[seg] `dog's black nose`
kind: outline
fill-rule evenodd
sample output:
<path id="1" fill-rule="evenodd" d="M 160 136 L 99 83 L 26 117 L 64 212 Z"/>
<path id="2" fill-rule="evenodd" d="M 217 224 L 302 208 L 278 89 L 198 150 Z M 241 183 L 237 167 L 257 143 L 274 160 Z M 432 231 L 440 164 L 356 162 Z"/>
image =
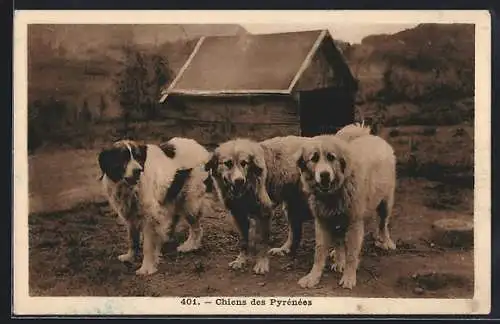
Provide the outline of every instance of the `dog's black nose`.
<path id="1" fill-rule="evenodd" d="M 330 174 L 327 172 L 321 172 L 320 175 L 320 180 L 322 184 L 329 184 L 330 182 Z"/>
<path id="2" fill-rule="evenodd" d="M 242 189 L 240 188 L 244 185 L 244 181 L 245 182 L 243 178 L 238 178 L 234 180 L 234 187 L 237 189 Z"/>

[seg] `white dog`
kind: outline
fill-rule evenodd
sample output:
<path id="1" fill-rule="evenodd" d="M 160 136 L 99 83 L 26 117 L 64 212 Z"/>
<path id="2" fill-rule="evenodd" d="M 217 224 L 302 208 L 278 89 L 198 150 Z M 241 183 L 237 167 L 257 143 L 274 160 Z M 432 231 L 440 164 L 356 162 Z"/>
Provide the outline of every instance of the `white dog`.
<path id="1" fill-rule="evenodd" d="M 359 125 L 350 125 L 349 128 L 337 135 L 324 135 L 316 137 L 313 142 L 303 146 L 298 153 L 297 164 L 301 172 L 302 186 L 315 220 L 315 248 L 314 265 L 308 274 L 299 280 L 299 285 L 305 288 L 313 287 L 319 283 L 325 264 L 330 245 L 336 240 L 335 270 L 344 273 L 339 284 L 345 288 L 352 289 L 356 284 L 356 274 L 360 259 L 360 254 L 364 236 L 364 219 L 376 213 L 379 217 L 379 225 L 376 232 L 376 245 L 383 249 L 390 250 L 397 248 L 390 236 L 388 225 L 392 212 L 396 180 L 396 160 L 392 147 L 380 137 L 369 134 L 369 128 L 359 127 Z"/>

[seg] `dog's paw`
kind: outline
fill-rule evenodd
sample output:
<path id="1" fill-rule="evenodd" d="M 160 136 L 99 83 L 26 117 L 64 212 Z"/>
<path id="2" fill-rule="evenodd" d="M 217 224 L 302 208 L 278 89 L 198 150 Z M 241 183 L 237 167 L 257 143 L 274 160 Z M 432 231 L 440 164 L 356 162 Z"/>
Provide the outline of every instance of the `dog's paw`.
<path id="1" fill-rule="evenodd" d="M 235 260 L 229 263 L 229 267 L 234 270 L 238 270 L 244 268 L 246 264 L 246 258 L 245 258 L 238 256 Z"/>
<path id="2" fill-rule="evenodd" d="M 284 256 L 289 254 L 291 250 L 285 247 L 281 247 L 279 248 L 271 248 L 268 252 L 268 254 L 275 256 Z"/>
<path id="3" fill-rule="evenodd" d="M 135 255 L 134 254 L 129 252 L 130 253 L 123 254 L 118 256 L 118 260 L 122 262 L 130 262 L 130 263 L 134 261 L 135 257 Z"/>
<path id="4" fill-rule="evenodd" d="M 344 272 L 345 266 L 345 255 L 338 251 L 334 250 L 329 253 L 329 257 L 331 261 L 330 271 L 334 271 L 340 273 Z"/>
<path id="5" fill-rule="evenodd" d="M 381 249 L 386 250 L 395 250 L 396 248 L 396 244 L 390 239 L 387 239 L 383 240 L 376 240 L 374 245 Z"/>
<path id="6" fill-rule="evenodd" d="M 294 259 L 285 263 L 281 266 L 281 270 L 284 271 L 289 271 L 293 269 L 297 268 L 299 261 L 295 259 Z"/>
<path id="7" fill-rule="evenodd" d="M 157 272 L 157 268 L 155 265 L 151 264 L 152 265 L 144 264 L 136 271 L 137 276 L 138 275 L 144 275 L 142 276 L 151 275 Z"/>
<path id="8" fill-rule="evenodd" d="M 163 258 L 163 254 L 161 250 L 162 249 L 158 249 L 154 254 L 155 258 L 159 259 Z"/>
<path id="9" fill-rule="evenodd" d="M 265 257 L 263 258 L 259 258 L 256 263 L 253 269 L 254 273 L 259 274 L 264 274 L 269 272 L 269 259 Z"/>
<path id="10" fill-rule="evenodd" d="M 320 276 L 317 276 L 319 275 L 309 273 L 305 276 L 301 278 L 298 282 L 299 285 L 303 288 L 312 288 L 316 286 L 319 282 L 320 280 Z"/>
<path id="11" fill-rule="evenodd" d="M 155 264 L 159 264 L 161 263 L 163 259 L 163 255 L 159 254 L 160 255 L 155 255 L 154 261 L 155 259 Z"/>
<path id="12" fill-rule="evenodd" d="M 343 288 L 347 289 L 351 289 L 355 287 L 356 285 L 356 274 L 352 274 L 345 272 L 344 273 L 342 277 L 339 282 L 339 285 Z"/>
<path id="13" fill-rule="evenodd" d="M 332 270 L 330 271 L 334 271 L 339 273 L 343 273 L 343 272 L 345 268 L 345 262 L 337 261 L 332 264 L 330 269 Z"/>
<path id="14" fill-rule="evenodd" d="M 184 253 L 190 252 L 198 249 L 199 247 L 194 245 L 192 242 L 186 242 L 177 247 L 177 252 Z"/>

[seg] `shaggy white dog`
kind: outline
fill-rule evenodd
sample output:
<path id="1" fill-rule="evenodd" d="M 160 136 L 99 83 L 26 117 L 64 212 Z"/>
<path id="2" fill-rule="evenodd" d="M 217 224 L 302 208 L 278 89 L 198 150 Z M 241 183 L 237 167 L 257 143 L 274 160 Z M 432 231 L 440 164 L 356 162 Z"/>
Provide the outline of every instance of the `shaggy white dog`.
<path id="1" fill-rule="evenodd" d="M 355 123 L 347 125 L 338 131 L 335 135 L 335 136 L 339 137 L 348 142 L 361 136 L 368 135 L 372 134 L 371 133 L 371 129 L 369 126 L 365 126 L 364 121 L 361 123 Z M 326 135 L 320 135 L 319 138 L 320 138 Z M 331 135 L 327 135 L 325 136 L 329 136 Z"/>
<path id="2" fill-rule="evenodd" d="M 140 247 L 140 234 L 143 233 L 143 261 L 136 273 L 143 275 L 152 274 L 157 271 L 162 245 L 170 236 L 180 218 L 184 218 L 190 226 L 188 239 L 176 249 L 181 253 L 197 249 L 201 246 L 202 230 L 199 221 L 203 211 L 205 188 L 203 181 L 207 177 L 207 173 L 201 167 L 210 154 L 201 145 L 190 139 L 176 138 L 161 145 L 141 144 L 128 140 L 122 140 L 101 151 L 98 158 L 102 174 L 102 184 L 111 207 L 127 224 L 129 249 L 117 258 L 123 262 L 130 262 L 134 260 Z"/>
<path id="3" fill-rule="evenodd" d="M 329 248 L 333 238 L 337 238 L 336 261 L 334 268 L 343 274 L 340 283 L 341 287 L 352 289 L 356 283 L 356 275 L 364 234 L 364 221 L 367 216 L 377 213 L 380 219 L 376 235 L 378 246 L 385 249 L 395 249 L 396 247 L 390 237 L 388 226 L 393 207 L 396 178 L 396 162 L 393 149 L 386 141 L 377 136 L 369 135 L 369 129 L 358 125 L 351 125 L 344 131 L 337 135 L 324 135 L 315 137 L 313 141 L 302 147 L 297 154 L 297 164 L 301 172 L 302 186 L 315 220 L 315 233 L 316 237 L 314 263 L 310 272 L 299 280 L 299 285 L 305 288 L 318 285 L 324 268 Z"/>
<path id="4" fill-rule="evenodd" d="M 294 203 L 297 199 L 295 197 L 290 200 L 292 211 L 292 215 L 288 216 L 287 200 L 283 201 L 282 208 L 283 212 L 287 217 L 289 221 L 288 228 L 288 234 L 287 239 L 281 247 L 277 248 L 273 248 L 269 250 L 269 254 L 282 256 L 288 254 L 294 256 L 297 247 L 300 243 L 301 235 L 301 224 L 305 221 L 310 219 L 310 211 Z M 268 145 L 276 151 L 289 156 L 296 156 L 297 146 L 307 145 L 308 141 L 325 139 L 328 140 L 333 135 L 329 134 L 327 135 L 319 135 L 312 138 L 292 136 L 274 138 L 261 142 L 264 145 Z M 364 121 L 361 123 L 355 123 L 347 125 L 338 131 L 335 136 L 349 142 L 361 136 L 370 135 L 371 131 L 371 127 L 365 126 Z M 284 165 L 277 164 L 270 160 L 274 166 L 271 170 L 278 173 L 278 182 L 283 182 L 283 179 L 289 179 L 287 183 L 294 183 L 295 179 L 300 178 L 300 174 L 295 167 L 295 160 L 291 159 Z M 298 187 L 295 183 L 294 187 Z"/>

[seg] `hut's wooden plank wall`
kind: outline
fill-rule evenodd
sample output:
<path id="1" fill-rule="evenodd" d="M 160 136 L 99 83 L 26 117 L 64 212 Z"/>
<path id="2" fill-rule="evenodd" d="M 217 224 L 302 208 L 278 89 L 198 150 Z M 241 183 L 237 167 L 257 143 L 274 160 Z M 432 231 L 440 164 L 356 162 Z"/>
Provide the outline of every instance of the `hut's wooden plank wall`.
<path id="1" fill-rule="evenodd" d="M 199 99 L 190 99 L 182 100 L 182 104 L 172 105 L 161 110 L 161 118 L 165 123 L 166 131 L 173 136 L 181 136 L 193 138 L 203 144 L 210 146 L 237 137 L 244 137 L 256 140 L 263 140 L 274 136 L 300 135 L 300 119 L 296 107 L 291 100 L 257 100 L 253 99 L 241 100 L 218 100 L 209 98 Z"/>
<path id="2" fill-rule="evenodd" d="M 186 99 L 182 105 L 172 106 L 162 110 L 161 114 L 163 118 L 176 118 L 184 120 L 198 120 L 216 122 L 231 120 L 236 123 L 299 123 L 299 118 L 298 113 L 291 105 L 284 102 L 275 101 L 269 102 L 259 102 L 255 103 L 250 100 L 246 100 L 241 102 L 235 101 L 229 102 L 216 102 L 209 99 L 203 100 L 192 100 Z"/>

